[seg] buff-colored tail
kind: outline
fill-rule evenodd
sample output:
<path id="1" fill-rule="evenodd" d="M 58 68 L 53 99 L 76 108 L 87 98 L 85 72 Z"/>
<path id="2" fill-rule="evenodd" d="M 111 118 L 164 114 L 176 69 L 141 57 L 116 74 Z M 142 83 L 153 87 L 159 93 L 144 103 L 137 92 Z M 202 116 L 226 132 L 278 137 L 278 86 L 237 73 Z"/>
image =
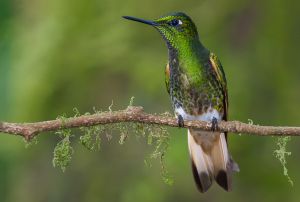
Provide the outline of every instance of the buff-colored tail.
<path id="1" fill-rule="evenodd" d="M 190 129 L 188 131 L 188 140 L 189 150 L 191 158 L 192 164 L 192 168 L 195 181 L 200 192 L 205 192 L 209 189 L 215 179 L 217 183 L 227 191 L 230 191 L 232 182 L 231 180 L 233 171 L 239 171 L 238 165 L 232 160 L 228 152 L 226 139 L 224 133 L 216 133 Z"/>

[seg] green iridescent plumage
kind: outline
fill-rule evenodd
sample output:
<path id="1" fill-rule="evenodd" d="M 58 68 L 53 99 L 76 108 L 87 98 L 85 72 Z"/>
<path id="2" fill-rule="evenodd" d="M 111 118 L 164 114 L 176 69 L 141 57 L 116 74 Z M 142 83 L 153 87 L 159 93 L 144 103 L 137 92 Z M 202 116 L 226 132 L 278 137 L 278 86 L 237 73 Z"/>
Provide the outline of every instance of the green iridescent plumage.
<path id="1" fill-rule="evenodd" d="M 161 33 L 167 44 L 169 52 L 169 59 L 168 66 L 170 75 L 166 77 L 166 81 L 167 89 L 170 94 L 174 108 L 178 105 L 182 106 L 186 112 L 192 115 L 198 115 L 203 113 L 210 107 L 217 109 L 222 115 L 222 117 L 226 117 L 227 108 L 227 91 L 225 75 L 221 65 L 217 57 L 202 45 L 199 39 L 197 29 L 194 23 L 186 14 L 179 12 L 166 15 L 152 21 L 145 20 L 127 16 L 124 18 L 152 25 Z"/>
<path id="2" fill-rule="evenodd" d="M 175 13 L 162 17 L 154 21 L 158 25 L 154 27 L 162 34 L 168 45 L 169 51 L 169 61 L 168 66 L 173 75 L 166 76 L 166 80 L 167 87 L 172 99 L 174 105 L 178 104 L 177 102 L 182 105 L 186 112 L 192 115 L 198 115 L 204 112 L 210 107 L 216 108 L 223 116 L 226 120 L 227 95 L 226 80 L 221 64 L 216 56 L 204 47 L 199 40 L 198 33 L 195 25 L 189 17 L 182 13 Z M 181 25 L 173 26 L 171 24 L 173 20 L 180 21 Z"/>
<path id="3" fill-rule="evenodd" d="M 181 125 L 180 120 L 191 120 L 214 121 L 227 120 L 228 101 L 226 79 L 222 66 L 217 56 L 204 47 L 199 39 L 197 29 L 192 20 L 184 13 L 179 12 L 164 16 L 152 21 L 126 16 L 124 18 L 140 22 L 151 25 L 159 31 L 168 45 L 169 59 L 165 70 L 167 91 L 170 95 L 175 113 L 178 117 L 179 125 Z M 231 172 L 239 170 L 237 165 L 231 158 L 227 150 L 226 133 L 214 132 L 209 132 L 193 129 L 188 129 L 188 141 L 194 177 L 198 188 L 202 192 L 206 192 L 209 188 L 214 180 L 228 192 L 231 188 Z"/>

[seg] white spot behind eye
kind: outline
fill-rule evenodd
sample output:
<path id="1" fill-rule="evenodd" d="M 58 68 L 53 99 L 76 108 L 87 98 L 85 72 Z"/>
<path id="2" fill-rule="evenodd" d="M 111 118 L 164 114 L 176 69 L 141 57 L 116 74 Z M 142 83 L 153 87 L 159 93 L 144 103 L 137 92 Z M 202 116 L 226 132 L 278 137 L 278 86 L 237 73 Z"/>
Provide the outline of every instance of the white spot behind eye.
<path id="1" fill-rule="evenodd" d="M 178 20 L 178 24 L 181 25 L 184 23 L 180 20 Z"/>

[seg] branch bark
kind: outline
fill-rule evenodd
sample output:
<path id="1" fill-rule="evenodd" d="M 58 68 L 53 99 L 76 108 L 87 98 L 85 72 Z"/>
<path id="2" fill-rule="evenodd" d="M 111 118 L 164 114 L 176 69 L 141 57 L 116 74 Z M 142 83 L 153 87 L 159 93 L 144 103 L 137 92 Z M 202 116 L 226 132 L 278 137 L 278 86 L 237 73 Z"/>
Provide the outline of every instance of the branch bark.
<path id="1" fill-rule="evenodd" d="M 43 132 L 52 131 L 56 131 L 69 128 L 85 127 L 103 124 L 126 122 L 136 122 L 148 124 L 155 124 L 173 127 L 178 127 L 178 123 L 176 118 L 160 115 L 153 115 L 144 112 L 142 107 L 130 106 L 127 109 L 118 111 L 105 112 L 88 115 L 84 115 L 76 117 L 46 121 L 31 123 L 16 123 L 0 122 L 0 132 L 21 136 L 28 140 Z M 263 136 L 300 136 L 300 127 L 265 126 L 256 125 L 243 123 L 238 121 L 223 121 L 218 124 L 217 131 L 236 133 L 240 133 Z M 211 131 L 211 123 L 200 121 L 184 121 L 184 128 L 196 128 L 208 131 Z"/>

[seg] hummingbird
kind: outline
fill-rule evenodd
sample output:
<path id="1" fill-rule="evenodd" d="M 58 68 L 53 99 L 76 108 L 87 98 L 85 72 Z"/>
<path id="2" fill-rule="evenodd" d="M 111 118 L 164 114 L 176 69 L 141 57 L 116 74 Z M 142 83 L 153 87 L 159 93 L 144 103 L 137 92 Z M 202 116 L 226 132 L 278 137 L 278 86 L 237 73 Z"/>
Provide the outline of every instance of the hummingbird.
<path id="1" fill-rule="evenodd" d="M 197 29 L 191 18 L 183 12 L 175 12 L 163 16 L 154 20 L 147 20 L 129 16 L 122 16 L 126 19 L 135 21 L 149 25 L 155 28 L 163 38 L 167 45 L 169 58 L 165 70 L 165 82 L 167 90 L 170 96 L 175 115 L 178 119 L 178 123 L 179 127 L 184 126 L 184 120 L 198 120 L 210 122 L 212 127 L 212 131 L 205 131 L 198 129 L 188 128 L 188 145 L 192 168 L 193 176 L 198 190 L 203 193 L 207 191 L 211 186 L 214 180 L 223 188 L 227 191 L 230 191 L 232 186 L 232 173 L 239 170 L 238 166 L 233 160 L 229 153 L 227 143 L 227 132 L 216 132 L 218 122 L 223 120 L 226 121 L 228 116 L 228 95 L 226 77 L 220 61 L 216 55 L 208 50 L 201 42 L 199 38 Z"/>

